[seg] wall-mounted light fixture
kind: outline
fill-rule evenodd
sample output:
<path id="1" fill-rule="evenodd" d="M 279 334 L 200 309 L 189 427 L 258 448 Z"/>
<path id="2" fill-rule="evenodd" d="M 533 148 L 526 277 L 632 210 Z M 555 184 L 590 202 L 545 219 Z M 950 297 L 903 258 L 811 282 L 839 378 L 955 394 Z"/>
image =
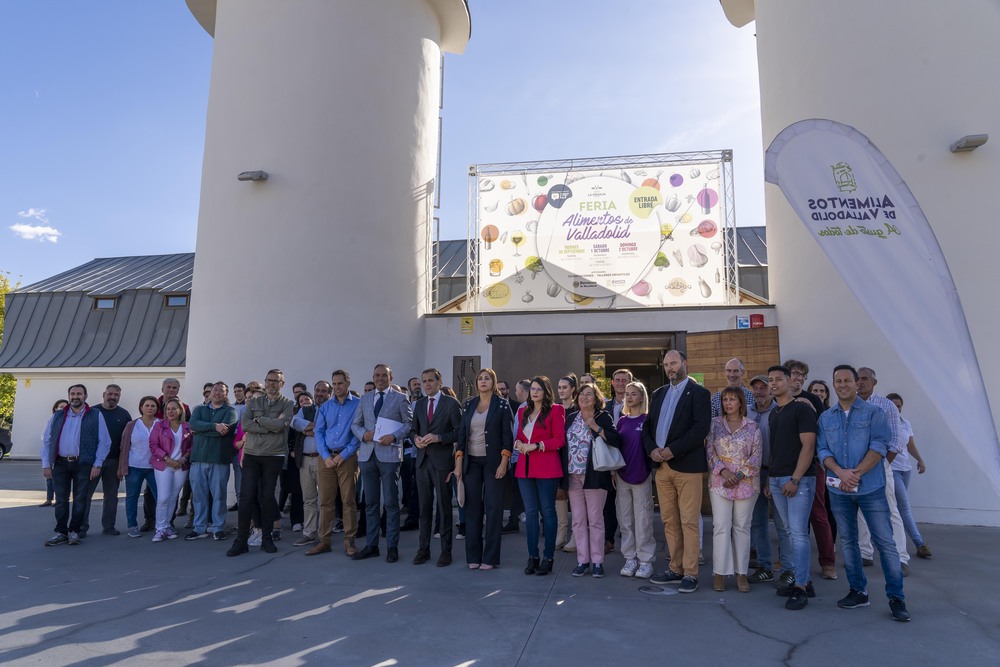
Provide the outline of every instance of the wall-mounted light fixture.
<path id="1" fill-rule="evenodd" d="M 949 148 L 951 152 L 955 153 L 960 152 L 969 152 L 974 150 L 988 141 L 988 134 L 976 134 L 974 135 L 968 135 L 964 136 L 957 141 L 951 144 Z"/>
<path id="2" fill-rule="evenodd" d="M 245 171 L 240 173 L 237 177 L 239 181 L 264 181 L 268 179 L 268 175 L 267 171 L 257 170 L 255 171 Z"/>

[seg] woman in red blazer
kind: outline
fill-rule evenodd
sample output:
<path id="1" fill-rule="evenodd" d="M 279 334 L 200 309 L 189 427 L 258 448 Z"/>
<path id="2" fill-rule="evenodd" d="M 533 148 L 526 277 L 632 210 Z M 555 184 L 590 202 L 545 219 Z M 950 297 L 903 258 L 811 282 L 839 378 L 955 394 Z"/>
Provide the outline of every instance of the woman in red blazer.
<path id="1" fill-rule="evenodd" d="M 189 425 L 185 421 L 184 405 L 177 398 L 170 398 L 164 406 L 164 419 L 157 421 L 152 428 L 149 439 L 151 456 L 150 463 L 154 469 L 157 492 L 156 509 L 156 530 L 152 542 L 160 542 L 166 539 L 176 539 L 177 535 L 170 526 L 170 522 L 179 492 L 187 478 L 192 441 L 192 436 Z"/>
<path id="2" fill-rule="evenodd" d="M 552 569 L 557 529 L 556 492 L 564 473 L 560 450 L 565 444 L 565 411 L 562 405 L 554 404 L 551 382 L 544 376 L 537 376 L 531 380 L 528 402 L 518 410 L 518 430 L 514 445 L 520 454 L 515 471 L 524 504 L 529 557 L 524 574 L 547 575 Z M 540 562 L 538 548 L 539 531 L 538 516 L 540 511 L 543 517 L 545 538 L 543 558 Z"/>

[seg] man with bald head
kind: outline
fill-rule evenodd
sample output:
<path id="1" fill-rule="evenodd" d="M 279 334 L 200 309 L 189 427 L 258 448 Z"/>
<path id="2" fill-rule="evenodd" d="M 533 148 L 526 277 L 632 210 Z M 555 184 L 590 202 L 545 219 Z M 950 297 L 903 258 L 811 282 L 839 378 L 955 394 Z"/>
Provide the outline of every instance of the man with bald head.
<path id="1" fill-rule="evenodd" d="M 727 382 L 727 386 L 741 389 L 746 397 L 746 406 L 752 406 L 754 403 L 754 395 L 752 391 L 742 384 L 745 374 L 745 367 L 743 362 L 738 358 L 732 358 L 726 364 L 724 370 Z M 713 395 L 711 400 L 712 418 L 722 415 L 721 396 L 721 390 Z"/>
<path id="2" fill-rule="evenodd" d="M 655 480 L 663 525 L 671 560 L 665 572 L 650 579 L 653 584 L 680 584 L 679 592 L 692 593 L 697 590 L 699 545 L 698 529 L 702 500 L 703 474 L 708 471 L 705 440 L 711 425 L 711 394 L 688 377 L 686 354 L 672 349 L 664 357 L 662 365 L 669 383 L 656 390 L 651 398 L 649 415 L 643 426 L 642 441 L 655 469 Z"/>

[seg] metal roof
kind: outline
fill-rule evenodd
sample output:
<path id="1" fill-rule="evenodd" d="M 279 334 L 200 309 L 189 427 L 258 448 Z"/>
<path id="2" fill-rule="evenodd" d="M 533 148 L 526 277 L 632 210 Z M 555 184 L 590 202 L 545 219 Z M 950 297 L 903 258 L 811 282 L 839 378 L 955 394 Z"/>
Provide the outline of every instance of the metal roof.
<path id="1" fill-rule="evenodd" d="M 754 267 L 767 267 L 766 227 L 762 226 L 750 227 L 737 227 L 728 233 L 736 235 L 738 265 L 745 268 Z M 442 240 L 436 243 L 437 259 L 437 277 L 442 279 L 451 278 L 464 278 L 467 273 L 467 240 L 463 239 L 455 240 Z"/>
<path id="2" fill-rule="evenodd" d="M 166 294 L 190 294 L 194 254 L 184 254 L 96 259 L 84 265 L 10 293 L 7 297 L 3 340 L 0 349 L 0 368 L 119 367 L 181 366 L 185 365 L 189 306 L 169 309 L 164 302 Z M 103 310 L 94 308 L 97 296 L 116 297 L 114 308 Z"/>
<path id="3" fill-rule="evenodd" d="M 22 294 L 29 293 L 80 292 L 90 295 L 115 296 L 127 290 L 149 289 L 171 294 L 190 293 L 194 263 L 194 253 L 179 253 L 181 254 L 100 258 L 47 279 L 18 289 L 16 293 Z"/>

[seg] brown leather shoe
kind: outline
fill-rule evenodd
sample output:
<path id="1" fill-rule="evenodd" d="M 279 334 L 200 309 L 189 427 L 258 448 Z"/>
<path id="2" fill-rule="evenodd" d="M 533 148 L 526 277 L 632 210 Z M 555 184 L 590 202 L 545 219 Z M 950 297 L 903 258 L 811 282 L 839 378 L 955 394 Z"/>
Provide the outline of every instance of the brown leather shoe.
<path id="1" fill-rule="evenodd" d="M 822 573 L 821 575 L 823 579 L 832 580 L 836 580 L 838 576 L 835 566 L 822 566 Z"/>
<path id="2" fill-rule="evenodd" d="M 332 550 L 331 545 L 321 542 L 319 542 L 311 548 L 305 552 L 305 556 L 311 556 L 319 554 L 331 552 Z"/>
<path id="3" fill-rule="evenodd" d="M 726 588 L 725 583 L 725 576 L 716 574 L 714 576 L 714 590 L 718 592 L 725 591 Z"/>
<path id="4" fill-rule="evenodd" d="M 353 557 L 358 551 L 353 541 L 346 544 L 345 547 L 345 554 L 349 557 Z"/>
<path id="5" fill-rule="evenodd" d="M 737 588 L 739 592 L 745 593 L 750 592 L 750 587 L 747 576 L 746 574 L 737 574 L 736 577 Z"/>

